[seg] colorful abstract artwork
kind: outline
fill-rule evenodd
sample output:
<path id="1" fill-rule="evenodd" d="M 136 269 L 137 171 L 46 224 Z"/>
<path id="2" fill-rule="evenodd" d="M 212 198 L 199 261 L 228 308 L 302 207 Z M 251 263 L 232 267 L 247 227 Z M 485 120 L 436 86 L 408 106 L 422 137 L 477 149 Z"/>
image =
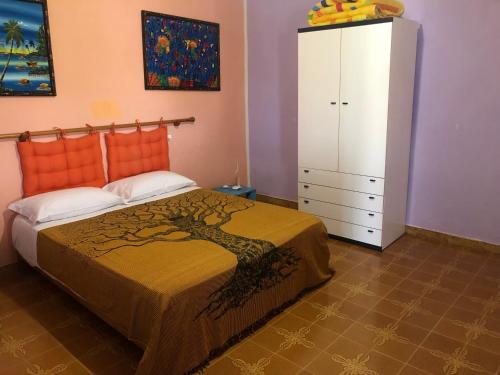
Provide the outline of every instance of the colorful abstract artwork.
<path id="1" fill-rule="evenodd" d="M 7 96 L 51 96 L 56 95 L 50 43 L 46 0 L 0 0 L 0 95 Z"/>
<path id="2" fill-rule="evenodd" d="M 143 45 L 145 88 L 149 90 L 195 90 L 220 91 L 220 62 L 219 39 L 219 24 L 168 15 L 142 11 Z"/>

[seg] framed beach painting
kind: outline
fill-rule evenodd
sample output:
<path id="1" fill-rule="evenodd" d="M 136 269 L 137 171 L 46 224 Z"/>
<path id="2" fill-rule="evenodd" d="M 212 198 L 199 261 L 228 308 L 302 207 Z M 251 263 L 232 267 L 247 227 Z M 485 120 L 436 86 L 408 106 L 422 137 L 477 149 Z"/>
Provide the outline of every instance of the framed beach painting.
<path id="1" fill-rule="evenodd" d="M 46 0 L 0 0 L 0 95 L 7 96 L 56 96 L 52 59 Z"/>
<path id="2" fill-rule="evenodd" d="M 146 11 L 142 11 L 143 48 L 145 90 L 193 90 L 220 91 L 220 61 L 219 24 Z"/>

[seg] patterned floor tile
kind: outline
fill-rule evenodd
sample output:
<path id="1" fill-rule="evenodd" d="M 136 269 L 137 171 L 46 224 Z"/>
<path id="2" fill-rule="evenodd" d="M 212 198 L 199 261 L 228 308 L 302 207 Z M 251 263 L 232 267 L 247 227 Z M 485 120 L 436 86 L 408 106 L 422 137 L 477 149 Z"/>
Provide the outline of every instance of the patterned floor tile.
<path id="1" fill-rule="evenodd" d="M 30 375 L 53 374 L 57 374 L 61 373 L 68 374 L 88 374 L 92 372 L 88 370 L 78 361 L 62 346 L 57 347 L 44 352 L 31 360 L 31 364 L 26 367 L 26 373 Z"/>
<path id="2" fill-rule="evenodd" d="M 223 356 L 223 358 L 214 365 L 209 367 L 205 372 L 205 375 L 217 375 L 221 374 L 228 375 L 239 375 L 243 374 L 248 375 L 286 375 L 295 374 L 299 372 L 301 368 L 295 365 L 289 361 L 247 340 L 247 342 L 237 350 L 228 355 Z"/>
<path id="3" fill-rule="evenodd" d="M 471 281 L 471 285 L 477 287 L 483 287 L 491 289 L 495 289 L 500 292 L 500 268 L 497 275 L 497 277 L 487 277 L 483 275 L 478 275 L 472 280 Z"/>
<path id="4" fill-rule="evenodd" d="M 267 349 L 280 355 L 302 368 L 308 364 L 316 357 L 328 346 L 337 339 L 338 335 L 332 331 L 326 330 L 319 326 L 298 318 L 292 317 L 282 321 L 272 327 L 267 328 L 257 335 L 252 337 L 253 341 Z"/>
<path id="5" fill-rule="evenodd" d="M 411 294 L 399 289 L 395 289 L 380 302 L 375 306 L 373 310 L 391 317 L 398 319 L 404 319 L 408 323 L 427 329 L 431 329 L 437 323 L 440 318 L 449 308 L 449 306 L 425 297 L 421 297 Z"/>
<path id="6" fill-rule="evenodd" d="M 427 362 L 432 363 L 434 367 L 440 366 L 443 371 L 442 373 L 447 375 L 450 374 L 476 372 L 494 373 L 497 369 L 499 357 L 495 355 L 467 345 L 462 342 L 451 339 L 435 333 L 431 333 L 431 335 L 423 342 L 422 347 L 416 355 L 410 362 L 413 366 L 427 368 L 422 364 Z"/>
<path id="7" fill-rule="evenodd" d="M 325 375 L 340 374 L 345 369 L 339 364 L 332 361 L 332 355 L 328 353 L 323 352 L 316 358 L 315 358 L 313 362 L 306 367 L 305 371 L 306 371 L 312 374 L 319 375 Z M 358 372 L 358 374 L 363 374 L 362 372 Z"/>
<path id="8" fill-rule="evenodd" d="M 399 374 L 400 375 L 433 375 L 429 373 L 422 370 L 409 365 L 408 365 L 404 367 Z"/>
<path id="9" fill-rule="evenodd" d="M 336 301 L 325 305 L 315 302 L 302 302 L 291 311 L 291 314 L 302 318 L 310 322 L 313 322 L 324 329 L 330 330 L 338 334 L 340 334 L 346 330 L 354 321 L 349 316 L 348 308 L 349 307 L 347 302 Z M 355 305 L 353 309 L 358 309 Z"/>
<path id="10" fill-rule="evenodd" d="M 352 326 L 342 335 L 349 339 L 367 347 L 372 348 L 384 354 L 401 361 L 406 362 L 416 350 L 418 346 L 427 335 L 428 331 L 382 315 L 374 313 L 370 313 Z"/>
<path id="11" fill-rule="evenodd" d="M 383 284 L 393 287 L 397 286 L 397 285 L 404 279 L 395 274 L 375 266 L 367 265 L 363 264 L 358 266 L 350 272 L 357 272 L 362 275 L 366 278 L 371 280 L 375 280 Z"/>
<path id="12" fill-rule="evenodd" d="M 488 300 L 472 297 L 465 295 L 461 295 L 455 302 L 453 306 L 457 307 L 461 309 L 468 310 L 474 312 L 481 311 L 485 306 Z M 500 310 L 500 298 L 498 301 L 498 305 L 493 308 Z"/>
<path id="13" fill-rule="evenodd" d="M 488 288 L 483 286 L 479 286 L 475 284 L 470 284 L 467 288 L 463 293 L 469 297 L 473 297 L 481 299 L 486 300 L 497 297 L 499 294 L 498 290 L 495 288 Z"/>
<path id="14" fill-rule="evenodd" d="M 330 374 L 347 374 L 374 375 L 397 374 L 399 370 L 403 367 L 403 363 L 384 355 L 375 350 L 371 350 L 361 344 L 342 337 L 341 337 L 331 345 L 326 351 L 330 356 L 323 356 L 306 368 L 308 370 L 314 373 L 328 373 L 324 371 L 330 367 Z"/>
<path id="15" fill-rule="evenodd" d="M 220 357 L 215 359 L 200 375 L 290 375 L 294 374 L 311 375 L 433 375 L 494 374 L 500 371 L 500 255 L 483 251 L 469 251 L 456 246 L 441 245 L 406 235 L 382 253 L 334 240 L 328 241 L 336 274 L 330 281 L 272 320 L 253 335 L 228 350 Z M 114 330 L 28 266 L 20 263 L 0 269 L 0 374 L 5 375 L 92 374 L 133 374 L 142 355 L 141 351 Z"/>

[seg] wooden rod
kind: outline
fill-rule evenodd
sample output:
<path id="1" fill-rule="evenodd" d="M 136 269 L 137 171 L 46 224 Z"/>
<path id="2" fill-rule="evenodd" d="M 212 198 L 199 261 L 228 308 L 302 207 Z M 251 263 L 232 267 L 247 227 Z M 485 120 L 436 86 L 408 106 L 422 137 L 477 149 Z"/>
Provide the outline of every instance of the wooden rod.
<path id="1" fill-rule="evenodd" d="M 138 122 L 142 126 L 153 126 L 163 124 L 168 124 L 177 127 L 184 123 L 195 123 L 195 117 L 188 117 L 190 118 L 177 119 L 173 119 L 160 121 L 142 122 Z M 30 137 L 41 136 L 45 136 L 61 134 L 59 129 L 54 129 L 52 130 L 38 131 L 30 132 Z M 0 140 L 5 139 L 18 139 L 22 136 L 27 134 L 24 132 L 22 133 L 12 133 L 0 134 Z M 89 131 L 89 127 L 79 127 L 75 128 L 62 129 L 64 133 L 83 133 Z M 138 123 L 129 123 L 125 124 L 116 124 L 114 129 L 120 129 L 136 127 Z M 112 129 L 112 124 L 108 125 L 93 126 L 93 129 L 97 131 L 103 131 Z"/>

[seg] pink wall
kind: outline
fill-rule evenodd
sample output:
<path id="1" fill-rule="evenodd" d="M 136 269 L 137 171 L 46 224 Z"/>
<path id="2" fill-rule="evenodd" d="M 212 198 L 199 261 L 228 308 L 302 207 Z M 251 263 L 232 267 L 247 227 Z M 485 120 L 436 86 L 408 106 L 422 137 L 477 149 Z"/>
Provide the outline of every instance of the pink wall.
<path id="1" fill-rule="evenodd" d="M 237 159 L 239 161 L 241 178 L 245 183 L 246 169 L 244 112 L 244 51 L 243 2 L 230 0 L 151 0 L 131 1 L 109 0 L 48 0 L 49 17 L 57 92 L 57 97 L 37 98 L 0 98 L 0 133 L 50 129 L 54 126 L 65 127 L 80 126 L 86 122 L 97 125 L 112 122 L 129 122 L 137 118 L 147 120 L 196 116 L 196 124 L 169 130 L 173 137 L 169 144 L 172 170 L 193 178 L 202 186 L 211 187 L 232 181 Z M 141 19 L 140 13 L 142 9 L 221 23 L 221 92 L 189 92 L 145 91 L 143 77 Z M 0 166 L 1 176 L 0 205 L 2 213 L 0 217 L 0 266 L 15 261 L 15 254 L 10 245 L 10 226 L 13 216 L 6 208 L 8 204 L 21 196 L 21 175 L 15 144 L 11 141 L 0 141 Z"/>

